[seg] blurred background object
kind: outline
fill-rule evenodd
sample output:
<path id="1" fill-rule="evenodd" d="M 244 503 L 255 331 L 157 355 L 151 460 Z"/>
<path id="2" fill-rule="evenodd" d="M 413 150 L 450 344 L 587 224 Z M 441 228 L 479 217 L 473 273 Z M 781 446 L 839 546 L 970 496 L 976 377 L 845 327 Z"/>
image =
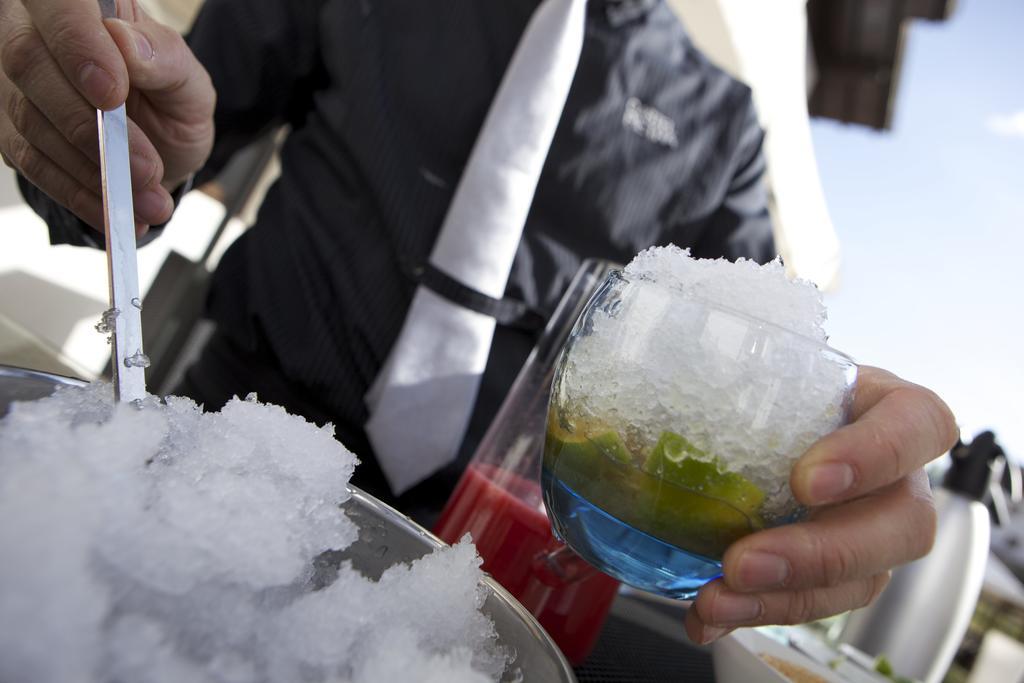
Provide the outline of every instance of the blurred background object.
<path id="1" fill-rule="evenodd" d="M 808 0 L 807 16 L 816 74 L 811 85 L 809 108 L 811 115 L 862 125 L 881 130 L 891 130 L 903 62 L 903 57 L 911 19 L 941 21 L 951 17 L 957 0 Z"/>
<path id="2" fill-rule="evenodd" d="M 703 51 L 724 70 L 751 86 L 766 137 L 772 215 L 777 247 L 792 275 L 809 279 L 828 291 L 839 283 L 840 249 L 827 206 L 814 154 L 809 115 L 882 129 L 890 129 L 909 20 L 916 18 L 943 20 L 951 14 L 955 0 L 809 0 L 779 0 L 769 3 L 752 0 L 669 0 Z"/>
<path id="3" fill-rule="evenodd" d="M 808 50 L 808 27 L 804 2 L 800 0 L 779 0 L 769 3 L 752 0 L 671 0 L 670 4 L 684 22 L 698 47 L 718 65 L 752 88 L 759 117 L 766 132 L 764 147 L 768 168 L 770 203 L 776 246 L 791 274 L 811 280 L 824 289 L 832 288 L 838 281 L 840 257 L 839 242 L 831 222 L 814 155 L 807 106 L 809 79 L 815 72 Z"/>
<path id="4" fill-rule="evenodd" d="M 935 493 L 935 503 L 938 521 L 934 546 L 928 555 L 893 571 L 889 585 L 872 604 L 851 613 L 843 626 L 839 640 L 873 656 L 886 656 L 901 675 L 928 683 L 939 683 L 944 679 L 967 631 L 981 591 L 989 561 L 991 532 L 990 513 L 984 502 L 989 498 L 992 485 L 997 485 L 1006 463 L 1005 454 L 989 430 L 978 435 L 970 444 L 959 443 L 951 450 L 951 463 Z"/>
<path id="5" fill-rule="evenodd" d="M 202 4 L 202 0 L 138 0 L 145 10 L 155 19 L 175 29 L 180 33 L 185 33 L 191 25 L 198 11 Z"/>

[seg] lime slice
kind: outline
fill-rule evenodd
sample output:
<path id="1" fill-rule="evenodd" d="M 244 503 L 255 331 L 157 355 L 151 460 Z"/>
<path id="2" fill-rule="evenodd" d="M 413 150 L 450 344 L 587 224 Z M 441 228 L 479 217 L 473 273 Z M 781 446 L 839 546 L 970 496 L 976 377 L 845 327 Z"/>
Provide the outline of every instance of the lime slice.
<path id="1" fill-rule="evenodd" d="M 591 438 L 582 430 L 570 431 L 559 424 L 557 419 L 550 419 L 544 449 L 544 466 L 567 486 L 581 496 L 600 506 L 605 501 L 616 496 L 621 482 L 635 468 L 624 465 L 632 462 L 624 445 L 614 432 L 604 432 L 596 438 Z"/>
<path id="2" fill-rule="evenodd" d="M 680 435 L 666 431 L 661 436 L 642 467 L 647 473 L 674 485 L 725 502 L 746 514 L 755 516 L 765 497 L 764 492 L 744 477 L 736 473 L 721 470 L 717 462 Z"/>
<path id="3" fill-rule="evenodd" d="M 544 448 L 544 461 L 547 466 L 553 468 L 559 459 L 566 457 L 575 463 L 582 465 L 596 454 L 592 445 L 589 440 L 581 431 L 575 430 L 571 431 L 561 425 L 553 410 L 549 415 Z"/>
<path id="4" fill-rule="evenodd" d="M 633 458 L 618 433 L 603 426 L 594 424 L 576 423 L 571 430 L 561 425 L 553 411 L 549 416 L 545 447 L 545 460 L 562 455 L 567 455 L 571 458 L 601 456 L 622 464 L 633 464 Z M 599 467 L 599 463 L 589 463 L 593 467 Z"/>
<path id="5" fill-rule="evenodd" d="M 637 466 L 618 433 L 601 425 L 574 423 L 574 429 L 565 428 L 553 413 L 549 419 L 544 452 L 545 467 L 577 494 L 625 523 L 685 550 L 711 558 L 719 558 L 732 542 L 762 527 L 764 521 L 755 513 L 764 496 L 754 485 L 739 475 L 720 471 L 715 464 L 697 459 L 706 456 L 680 436 L 665 432 L 641 468 Z"/>
<path id="6" fill-rule="evenodd" d="M 633 459 L 618 433 L 614 431 L 606 431 L 594 436 L 588 436 L 588 439 L 596 451 L 606 457 L 623 464 L 632 464 Z"/>

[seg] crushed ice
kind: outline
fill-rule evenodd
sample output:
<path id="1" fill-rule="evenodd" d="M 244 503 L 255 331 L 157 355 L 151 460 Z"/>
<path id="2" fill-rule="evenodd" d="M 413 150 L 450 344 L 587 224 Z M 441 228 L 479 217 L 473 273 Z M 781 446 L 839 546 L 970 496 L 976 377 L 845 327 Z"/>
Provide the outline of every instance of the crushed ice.
<path id="1" fill-rule="evenodd" d="M 139 409 L 110 401 L 110 387 L 97 383 L 85 388 L 63 388 L 46 400 L 15 404 L 0 429 L 0 681 L 251 683 L 414 680 L 431 681 L 494 681 L 506 663 L 490 620 L 481 613 L 480 560 L 468 541 L 389 570 L 375 583 L 344 564 L 328 587 L 312 591 L 313 559 L 327 550 L 346 548 L 359 531 L 340 509 L 356 459 L 334 439 L 331 427 L 318 428 L 276 406 L 234 399 L 219 413 L 205 414 L 188 399 L 169 397 L 165 405 L 150 396 Z"/>
<path id="2" fill-rule="evenodd" d="M 116 308 L 110 308 L 103 312 L 99 321 L 95 324 L 94 329 L 101 334 L 107 335 L 106 340 L 108 344 L 112 343 L 113 337 L 116 327 L 116 319 L 120 314 L 120 310 Z"/>
<path id="3" fill-rule="evenodd" d="M 695 259 L 685 250 L 670 246 L 649 249 L 639 254 L 623 271 L 629 281 L 643 280 L 646 286 L 632 289 L 613 305 L 595 313 L 589 333 L 577 339 L 574 362 L 566 368 L 561 389 L 570 398 L 570 411 L 618 429 L 631 445 L 644 452 L 651 448 L 665 428 L 681 434 L 701 450 L 752 480 L 767 493 L 766 513 L 782 519 L 798 509 L 787 484 L 792 465 L 815 440 L 842 424 L 849 397 L 846 388 L 851 367 L 824 347 L 826 311 L 820 293 L 810 281 L 789 281 L 779 260 L 763 265 L 748 260 Z"/>
<path id="4" fill-rule="evenodd" d="M 101 315 L 101 317 L 94 327 L 96 331 L 102 334 L 111 334 L 115 329 L 116 319 L 120 313 L 119 309 L 115 308 L 111 308 L 104 311 Z"/>
<path id="5" fill-rule="evenodd" d="M 141 350 L 130 356 L 125 357 L 124 361 L 125 367 L 137 367 L 146 368 L 150 366 L 151 362 L 148 356 L 146 356 Z"/>
<path id="6" fill-rule="evenodd" d="M 692 297 L 710 301 L 761 319 L 822 342 L 826 339 L 823 325 L 826 319 L 826 311 L 820 292 L 812 282 L 800 279 L 789 280 L 780 258 L 763 265 L 751 260 L 742 259 L 732 262 L 726 259 L 697 259 L 690 256 L 689 250 L 670 245 L 665 247 L 653 247 L 639 253 L 623 271 L 628 277 L 638 277 L 672 287 Z"/>

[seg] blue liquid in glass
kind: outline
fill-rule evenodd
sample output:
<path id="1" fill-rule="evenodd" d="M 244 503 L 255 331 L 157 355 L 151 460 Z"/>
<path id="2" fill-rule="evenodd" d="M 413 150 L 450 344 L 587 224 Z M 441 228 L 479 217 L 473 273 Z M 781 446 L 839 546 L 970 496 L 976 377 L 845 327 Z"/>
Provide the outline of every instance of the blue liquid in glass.
<path id="1" fill-rule="evenodd" d="M 637 588 L 672 598 L 692 599 L 700 587 L 721 575 L 721 562 L 685 551 L 643 532 L 609 514 L 582 497 L 556 477 L 546 467 L 542 469 L 544 497 L 556 535 L 589 563 L 621 581 Z"/>

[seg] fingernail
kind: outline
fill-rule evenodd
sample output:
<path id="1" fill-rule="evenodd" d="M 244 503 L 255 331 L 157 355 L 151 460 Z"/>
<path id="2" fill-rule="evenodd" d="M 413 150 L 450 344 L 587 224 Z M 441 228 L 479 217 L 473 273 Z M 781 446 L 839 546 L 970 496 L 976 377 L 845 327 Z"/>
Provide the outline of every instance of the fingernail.
<path id="1" fill-rule="evenodd" d="M 154 50 L 148 38 L 141 32 L 133 28 L 131 30 L 136 53 L 139 59 L 146 61 L 151 60 L 154 56 Z"/>
<path id="2" fill-rule="evenodd" d="M 109 19 L 108 22 L 115 23 L 123 29 L 130 37 L 133 45 L 134 51 L 138 59 L 145 61 L 151 60 L 154 55 L 154 50 L 147 36 L 130 23 L 122 19 Z"/>
<path id="3" fill-rule="evenodd" d="M 790 574 L 790 565 L 786 559 L 776 554 L 760 551 L 751 550 L 744 553 L 739 557 L 737 569 L 732 577 L 738 587 L 749 590 L 762 590 L 781 587 L 785 584 Z"/>
<path id="4" fill-rule="evenodd" d="M 115 86 L 115 81 L 112 75 L 92 62 L 88 62 L 79 68 L 78 79 L 80 87 L 92 104 L 97 105 L 106 104 L 108 97 Z"/>
<path id="5" fill-rule="evenodd" d="M 135 210 L 136 216 L 150 224 L 158 224 L 163 222 L 168 214 L 172 210 L 171 201 L 167 194 L 155 189 L 151 189 L 144 192 L 135 199 Z"/>
<path id="6" fill-rule="evenodd" d="M 747 623 L 756 619 L 761 615 L 763 608 L 761 601 L 753 596 L 723 592 L 718 593 L 711 610 L 711 622 L 716 625 L 733 625 Z"/>
<path id="7" fill-rule="evenodd" d="M 732 629 L 710 626 L 704 626 L 701 633 L 699 645 L 704 645 L 709 644 L 717 640 L 727 634 Z"/>
<path id="8" fill-rule="evenodd" d="M 826 463 L 812 467 L 808 479 L 808 486 L 812 504 L 818 504 L 830 502 L 845 493 L 853 486 L 855 477 L 853 469 L 849 465 L 841 463 Z"/>

